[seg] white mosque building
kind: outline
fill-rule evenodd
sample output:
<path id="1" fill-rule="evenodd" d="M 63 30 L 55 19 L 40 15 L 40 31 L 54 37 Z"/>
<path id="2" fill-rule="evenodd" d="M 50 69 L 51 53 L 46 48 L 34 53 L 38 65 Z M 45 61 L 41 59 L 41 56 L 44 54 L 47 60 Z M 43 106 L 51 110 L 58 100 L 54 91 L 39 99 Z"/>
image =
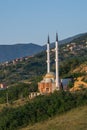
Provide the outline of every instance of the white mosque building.
<path id="1" fill-rule="evenodd" d="M 55 68 L 56 72 L 55 73 L 50 71 L 50 42 L 49 37 L 48 35 L 47 48 L 47 73 L 44 77 L 43 80 L 38 83 L 38 89 L 40 93 L 41 94 L 45 94 L 52 93 L 56 90 L 59 90 L 60 89 L 59 76 L 59 68 L 58 61 L 59 63 L 58 58 L 59 60 L 58 55 L 58 35 L 56 32 L 56 36 L 55 49 Z"/>

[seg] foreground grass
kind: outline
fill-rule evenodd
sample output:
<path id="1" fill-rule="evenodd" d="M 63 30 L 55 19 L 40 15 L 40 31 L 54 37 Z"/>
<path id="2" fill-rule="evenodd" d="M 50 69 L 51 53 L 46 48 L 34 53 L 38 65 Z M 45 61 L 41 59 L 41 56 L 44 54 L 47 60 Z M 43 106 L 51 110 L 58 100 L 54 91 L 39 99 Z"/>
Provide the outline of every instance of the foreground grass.
<path id="1" fill-rule="evenodd" d="M 34 125 L 23 128 L 20 130 L 87 130 L 87 105 L 85 106 L 76 108 L 62 115 L 57 116 L 53 118 L 43 122 L 37 123 Z"/>

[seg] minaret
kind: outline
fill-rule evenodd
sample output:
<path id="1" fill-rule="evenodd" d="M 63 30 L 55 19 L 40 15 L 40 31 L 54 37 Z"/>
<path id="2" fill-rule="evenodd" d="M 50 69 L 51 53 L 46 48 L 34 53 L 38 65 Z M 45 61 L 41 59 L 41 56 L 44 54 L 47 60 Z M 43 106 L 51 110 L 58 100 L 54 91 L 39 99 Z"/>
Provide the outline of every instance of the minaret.
<path id="1" fill-rule="evenodd" d="M 55 62 L 56 66 L 56 86 L 59 91 L 59 68 L 58 61 L 59 63 L 58 58 L 58 34 L 56 32 L 56 36 L 55 49 L 55 55 L 56 59 L 55 60 L 56 64 Z"/>
<path id="2" fill-rule="evenodd" d="M 47 73 L 51 72 L 50 71 L 50 44 L 49 35 L 48 35 L 47 48 Z"/>

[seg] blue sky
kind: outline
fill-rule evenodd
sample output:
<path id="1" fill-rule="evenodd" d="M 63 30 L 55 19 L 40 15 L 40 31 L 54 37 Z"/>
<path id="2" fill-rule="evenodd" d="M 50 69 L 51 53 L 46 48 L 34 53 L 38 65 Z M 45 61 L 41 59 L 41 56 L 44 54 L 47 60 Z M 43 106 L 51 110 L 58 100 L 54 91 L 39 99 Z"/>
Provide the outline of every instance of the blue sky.
<path id="1" fill-rule="evenodd" d="M 50 42 L 55 41 L 55 33 L 58 32 L 59 38 L 59 40 L 64 39 L 71 36 L 81 33 L 87 32 L 87 0 L 0 0 L 0 44 L 7 44 L 24 43 L 28 43 L 33 42 L 33 43 L 42 45 L 46 43 L 48 32 L 50 36 Z"/>

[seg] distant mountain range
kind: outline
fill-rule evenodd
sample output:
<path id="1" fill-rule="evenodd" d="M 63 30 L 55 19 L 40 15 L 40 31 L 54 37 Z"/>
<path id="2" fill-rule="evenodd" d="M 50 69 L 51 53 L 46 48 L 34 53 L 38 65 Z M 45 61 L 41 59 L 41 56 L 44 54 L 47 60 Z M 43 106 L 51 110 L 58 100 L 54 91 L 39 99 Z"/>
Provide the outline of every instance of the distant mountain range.
<path id="1" fill-rule="evenodd" d="M 14 59 L 23 57 L 27 56 L 31 56 L 36 54 L 40 52 L 40 50 L 41 52 L 43 48 L 41 48 L 43 47 L 38 45 L 31 43 L 27 44 L 22 44 L 8 45 L 0 45 L 0 62 L 2 62 L 9 61 Z"/>
<path id="2" fill-rule="evenodd" d="M 36 44 L 30 43 L 27 44 L 23 43 L 25 44 L 21 44 L 9 45 L 0 45 L 0 62 L 10 61 L 14 59 L 27 56 L 31 56 L 36 54 L 46 49 L 46 45 L 42 46 Z M 83 34 L 76 35 L 72 37 L 59 41 L 59 44 L 63 44 L 68 43 L 75 39 L 80 37 L 81 36 L 85 35 L 87 33 L 83 33 Z M 51 43 L 51 48 L 55 46 L 55 43 Z"/>

